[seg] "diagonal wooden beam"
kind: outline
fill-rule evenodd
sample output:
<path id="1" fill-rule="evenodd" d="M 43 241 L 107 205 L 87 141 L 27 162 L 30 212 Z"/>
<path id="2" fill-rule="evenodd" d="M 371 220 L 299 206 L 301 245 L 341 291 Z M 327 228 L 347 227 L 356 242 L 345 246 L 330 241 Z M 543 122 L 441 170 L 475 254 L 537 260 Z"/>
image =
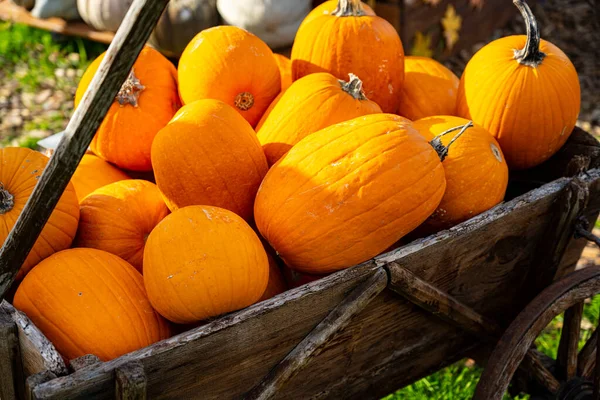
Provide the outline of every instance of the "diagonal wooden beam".
<path id="1" fill-rule="evenodd" d="M 325 344 L 338 332 L 348 325 L 351 319 L 368 305 L 370 301 L 385 289 L 388 282 L 387 273 L 382 269 L 377 269 L 373 275 L 357 287 L 337 306 L 280 362 L 275 366 L 263 380 L 245 396 L 245 400 L 265 400 L 270 399 L 296 374 L 308 363 L 317 350 Z"/>

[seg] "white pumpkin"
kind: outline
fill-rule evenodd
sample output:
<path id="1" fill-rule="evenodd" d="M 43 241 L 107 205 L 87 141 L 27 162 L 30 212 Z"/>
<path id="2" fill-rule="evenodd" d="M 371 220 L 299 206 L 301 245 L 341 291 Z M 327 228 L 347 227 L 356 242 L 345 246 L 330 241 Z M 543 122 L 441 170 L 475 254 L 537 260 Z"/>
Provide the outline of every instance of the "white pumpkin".
<path id="1" fill-rule="evenodd" d="M 284 47 L 292 44 L 297 30 L 304 18 L 311 9 L 311 0 L 217 0 L 217 8 L 225 23 L 243 28 L 255 34 L 273 48 Z"/>
<path id="2" fill-rule="evenodd" d="M 98 30 L 116 32 L 127 12 L 133 0 L 77 0 L 77 8 L 82 19 L 89 25 Z"/>

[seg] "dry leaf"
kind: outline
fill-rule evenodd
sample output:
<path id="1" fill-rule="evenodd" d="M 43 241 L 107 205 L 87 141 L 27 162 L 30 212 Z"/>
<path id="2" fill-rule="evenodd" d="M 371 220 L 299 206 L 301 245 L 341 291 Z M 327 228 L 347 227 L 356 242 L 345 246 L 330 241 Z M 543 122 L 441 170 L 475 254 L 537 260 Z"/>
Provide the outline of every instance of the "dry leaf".
<path id="1" fill-rule="evenodd" d="M 459 32 L 461 27 L 462 21 L 461 16 L 457 14 L 453 6 L 452 5 L 448 5 L 446 12 L 444 16 L 441 21 L 443 28 L 444 32 L 444 36 L 446 40 L 446 48 L 450 50 L 459 39 Z"/>
<path id="2" fill-rule="evenodd" d="M 479 10 L 481 10 L 484 4 L 485 0 L 469 0 L 471 7 L 476 8 Z"/>
<path id="3" fill-rule="evenodd" d="M 433 53 L 431 49 L 431 44 L 432 38 L 430 34 L 425 34 L 425 35 L 420 32 L 416 32 L 413 44 L 411 51 L 411 55 L 415 56 L 432 57 Z"/>

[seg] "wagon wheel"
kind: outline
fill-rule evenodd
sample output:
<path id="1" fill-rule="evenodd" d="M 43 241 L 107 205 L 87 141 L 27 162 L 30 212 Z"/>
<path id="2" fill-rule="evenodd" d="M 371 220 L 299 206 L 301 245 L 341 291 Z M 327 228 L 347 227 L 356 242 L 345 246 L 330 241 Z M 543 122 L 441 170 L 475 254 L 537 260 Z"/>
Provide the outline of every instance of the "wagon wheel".
<path id="1" fill-rule="evenodd" d="M 537 296 L 518 316 L 504 333 L 491 355 L 477 387 L 474 400 L 498 400 L 502 399 L 517 369 L 534 378 L 537 398 L 572 400 L 600 399 L 600 340 L 597 340 L 600 330 L 596 329 L 579 353 L 578 346 L 584 300 L 600 293 L 600 266 L 592 266 L 572 273 L 548 287 Z M 534 341 L 554 318 L 564 312 L 564 319 L 556 361 L 546 356 L 525 357 L 528 352 L 535 352 Z M 600 240 L 578 226 L 577 233 L 600 245 Z M 531 359 L 544 361 L 532 363 Z"/>

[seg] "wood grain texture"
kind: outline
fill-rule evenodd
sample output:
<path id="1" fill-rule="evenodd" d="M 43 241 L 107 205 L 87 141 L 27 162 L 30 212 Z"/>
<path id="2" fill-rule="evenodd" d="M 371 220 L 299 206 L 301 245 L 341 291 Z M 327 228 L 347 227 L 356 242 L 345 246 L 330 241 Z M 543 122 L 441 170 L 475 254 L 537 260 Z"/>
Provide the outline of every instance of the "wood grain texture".
<path id="1" fill-rule="evenodd" d="M 56 379 L 56 375 L 50 371 L 43 371 L 32 375 L 28 377 L 25 382 L 25 400 L 32 400 L 35 398 L 32 390 L 40 384 Z"/>
<path id="2" fill-rule="evenodd" d="M 598 330 L 595 330 L 591 337 L 587 341 L 579 353 L 578 358 L 578 364 L 577 371 L 578 375 L 590 379 L 593 377 L 594 369 L 596 361 L 596 353 L 598 334 Z"/>
<path id="3" fill-rule="evenodd" d="M 109 49 L 79 106 L 75 111 L 66 129 L 64 136 L 55 152 L 52 156 L 26 205 L 0 250 L 0 298 L 2 298 L 12 283 L 20 266 L 26 258 L 63 192 L 98 128 L 151 32 L 169 0 L 134 0 Z"/>
<path id="4" fill-rule="evenodd" d="M 534 252 L 542 243 L 543 233 L 554 228 L 550 224 L 556 201 L 570 180 L 561 179 L 512 200 L 449 230 L 416 241 L 361 265 L 338 272 L 161 342 L 149 347 L 38 386 L 33 392 L 38 399 L 110 398 L 114 386 L 113 377 L 116 368 L 132 360 L 140 360 L 144 365 L 148 381 L 147 396 L 158 399 L 175 399 L 191 397 L 210 399 L 238 397 L 249 391 L 315 327 L 353 289 L 387 263 L 397 262 L 422 279 L 484 315 L 493 315 L 500 322 L 509 322 L 523 306 L 520 296 L 527 287 L 527 271 L 535 265 Z M 300 398 L 378 398 L 461 358 L 481 344 L 461 330 L 420 309 L 393 293 L 385 290 L 317 353 L 309 368 L 300 371 L 275 397 L 279 399 Z M 597 213 L 600 206 L 600 171 L 594 169 L 581 179 L 589 185 L 590 197 L 586 213 Z M 586 241 L 580 238 L 575 245 L 569 245 L 559 269 L 574 266 Z"/>
<path id="5" fill-rule="evenodd" d="M 90 366 L 102 362 L 96 355 L 90 354 L 82 356 L 69 361 L 69 369 L 73 372 L 86 368 Z"/>
<path id="6" fill-rule="evenodd" d="M 11 400 L 23 397 L 23 381 L 20 350 L 19 352 L 18 332 L 16 324 L 5 310 L 0 309 L 0 399 L 5 400 Z"/>
<path id="7" fill-rule="evenodd" d="M 525 369 L 531 376 L 535 380 L 544 387 L 548 389 L 552 393 L 557 393 L 560 387 L 560 383 L 548 369 L 542 360 L 541 355 L 535 350 L 530 349 L 526 354 L 523 360 L 523 364 L 519 367 Z"/>
<path id="8" fill-rule="evenodd" d="M 117 368 L 115 372 L 115 379 L 116 383 L 115 388 L 115 399 L 120 400 L 146 400 L 147 382 L 143 364 L 139 361 L 132 361 Z"/>
<path id="9" fill-rule="evenodd" d="M 564 380 L 569 380 L 576 376 L 577 370 L 578 346 L 580 335 L 580 326 L 583 314 L 583 301 L 567 309 L 564 314 L 563 324 L 557 356 L 557 373 L 560 378 Z"/>
<path id="10" fill-rule="evenodd" d="M 0 305 L 0 309 L 9 315 L 17 327 L 20 351 L 21 355 L 23 372 L 25 377 L 44 371 L 49 371 L 58 376 L 66 375 L 68 371 L 64 361 L 54 346 L 32 322 L 25 314 L 17 310 L 5 300 Z"/>

